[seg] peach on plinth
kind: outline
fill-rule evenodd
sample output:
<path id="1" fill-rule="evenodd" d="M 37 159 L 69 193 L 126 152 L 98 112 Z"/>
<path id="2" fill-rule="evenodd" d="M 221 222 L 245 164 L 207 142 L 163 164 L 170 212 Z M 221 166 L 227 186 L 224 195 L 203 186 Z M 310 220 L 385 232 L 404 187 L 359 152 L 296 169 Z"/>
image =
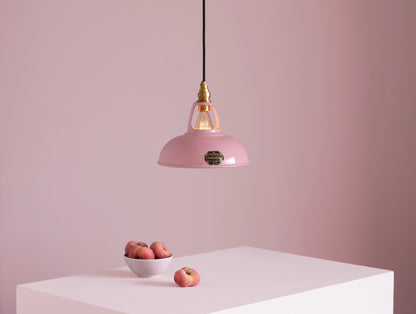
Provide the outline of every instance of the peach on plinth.
<path id="1" fill-rule="evenodd" d="M 198 272 L 194 269 L 187 267 L 183 267 L 183 268 L 175 272 L 174 276 L 174 280 L 177 285 L 181 287 L 186 287 L 195 286 L 199 284 L 200 280 L 200 276 Z"/>

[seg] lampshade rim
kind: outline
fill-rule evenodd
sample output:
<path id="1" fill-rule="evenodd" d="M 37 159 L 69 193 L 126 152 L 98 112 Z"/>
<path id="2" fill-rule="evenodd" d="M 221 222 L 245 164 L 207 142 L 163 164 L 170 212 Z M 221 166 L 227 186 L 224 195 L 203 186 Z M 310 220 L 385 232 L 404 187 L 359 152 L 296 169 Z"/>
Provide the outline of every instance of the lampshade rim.
<path id="1" fill-rule="evenodd" d="M 178 168 L 203 169 L 222 168 L 228 168 L 244 166 L 250 165 L 252 163 L 249 161 L 232 164 L 211 165 L 206 164 L 206 166 L 196 165 L 192 165 L 174 164 L 161 162 L 160 160 L 156 162 L 158 163 L 158 164 L 165 167 Z"/>

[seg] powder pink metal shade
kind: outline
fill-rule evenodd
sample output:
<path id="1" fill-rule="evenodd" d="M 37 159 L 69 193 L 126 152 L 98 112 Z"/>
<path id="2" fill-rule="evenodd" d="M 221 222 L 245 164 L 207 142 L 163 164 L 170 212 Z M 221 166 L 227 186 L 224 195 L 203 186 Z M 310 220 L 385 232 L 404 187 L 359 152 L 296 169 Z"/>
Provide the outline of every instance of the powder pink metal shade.
<path id="1" fill-rule="evenodd" d="M 188 122 L 188 132 L 172 139 L 162 149 L 158 163 L 163 166 L 171 167 L 190 168 L 218 168 L 242 166 L 250 164 L 247 151 L 241 143 L 232 137 L 223 134 L 219 127 L 219 121 L 216 109 L 214 103 L 209 103 L 195 102 L 192 107 Z M 214 110 L 215 125 L 210 129 L 198 129 L 192 126 L 192 120 L 196 107 L 202 105 Z"/>

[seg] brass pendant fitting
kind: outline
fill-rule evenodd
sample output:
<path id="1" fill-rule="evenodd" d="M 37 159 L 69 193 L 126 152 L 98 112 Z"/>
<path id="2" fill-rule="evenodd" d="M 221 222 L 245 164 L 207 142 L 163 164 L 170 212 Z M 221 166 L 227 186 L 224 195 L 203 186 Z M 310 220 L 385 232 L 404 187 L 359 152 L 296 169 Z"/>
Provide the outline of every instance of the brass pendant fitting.
<path id="1" fill-rule="evenodd" d="M 210 92 L 208 88 L 208 85 L 206 81 L 202 81 L 200 84 L 200 89 L 198 95 L 198 102 L 210 103 L 211 102 L 211 98 L 209 97 L 211 96 Z M 205 111 L 207 111 L 206 109 Z"/>

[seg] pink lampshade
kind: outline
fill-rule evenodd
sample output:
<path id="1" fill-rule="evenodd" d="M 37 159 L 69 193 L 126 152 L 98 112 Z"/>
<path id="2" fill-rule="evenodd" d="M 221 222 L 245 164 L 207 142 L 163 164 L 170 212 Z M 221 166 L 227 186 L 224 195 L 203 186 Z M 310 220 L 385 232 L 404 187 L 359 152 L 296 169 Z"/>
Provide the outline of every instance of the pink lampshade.
<path id="1" fill-rule="evenodd" d="M 232 137 L 223 134 L 219 128 L 219 121 L 214 103 L 205 103 L 197 102 L 193 104 L 188 123 L 188 131 L 184 134 L 174 138 L 167 143 L 161 151 L 158 163 L 163 166 L 171 167 L 190 168 L 217 168 L 243 166 L 250 164 L 247 151 L 241 143 Z M 208 105 L 213 109 L 215 117 L 215 126 L 209 130 L 201 130 L 192 128 L 192 119 L 196 105 Z"/>

